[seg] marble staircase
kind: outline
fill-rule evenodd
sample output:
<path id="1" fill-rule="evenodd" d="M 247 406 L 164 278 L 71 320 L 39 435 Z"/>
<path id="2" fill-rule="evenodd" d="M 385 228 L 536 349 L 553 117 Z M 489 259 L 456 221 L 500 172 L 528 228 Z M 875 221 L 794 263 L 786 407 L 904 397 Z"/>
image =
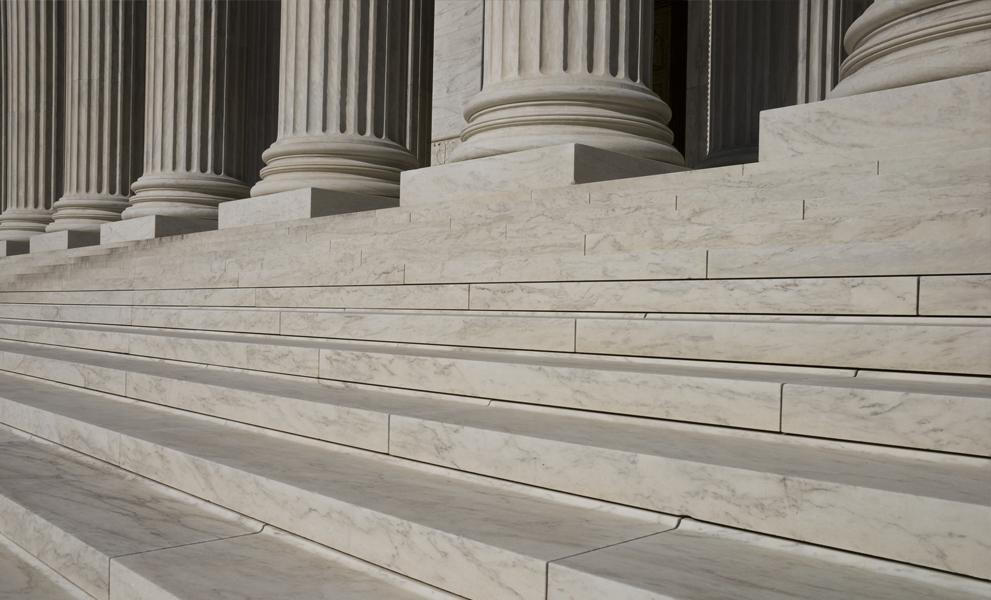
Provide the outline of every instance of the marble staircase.
<path id="1" fill-rule="evenodd" d="M 467 598 L 472 600 L 919 599 L 977 600 L 991 594 L 991 150 L 976 135 L 948 143 L 780 159 L 745 165 L 449 201 L 0 259 L 0 590 L 19 597 L 195 600 L 209 598 Z"/>

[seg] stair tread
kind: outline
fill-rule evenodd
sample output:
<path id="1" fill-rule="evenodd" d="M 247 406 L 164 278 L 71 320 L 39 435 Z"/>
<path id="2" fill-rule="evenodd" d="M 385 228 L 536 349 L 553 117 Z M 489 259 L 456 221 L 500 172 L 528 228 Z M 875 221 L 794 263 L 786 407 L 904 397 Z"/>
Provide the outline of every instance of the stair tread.
<path id="1" fill-rule="evenodd" d="M 548 600 L 628 597 L 673 600 L 702 600 L 715 597 L 736 600 L 785 600 L 812 598 L 819 600 L 919 600 L 937 598 L 944 600 L 977 600 L 991 595 L 991 587 L 984 583 L 945 577 L 931 572 L 910 572 L 894 565 L 817 549 L 792 542 L 768 538 L 686 520 L 674 530 L 567 559 L 550 565 Z"/>
<path id="2" fill-rule="evenodd" d="M 32 557 L 4 537 L 0 535 L 0 597 L 21 600 L 93 600 L 91 597 L 61 578 L 49 568 Z"/>

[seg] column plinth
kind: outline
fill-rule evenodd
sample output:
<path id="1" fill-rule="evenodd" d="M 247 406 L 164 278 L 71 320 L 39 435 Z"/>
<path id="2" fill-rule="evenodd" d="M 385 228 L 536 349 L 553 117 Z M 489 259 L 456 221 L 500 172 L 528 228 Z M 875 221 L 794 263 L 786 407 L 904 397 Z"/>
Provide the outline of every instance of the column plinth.
<path id="1" fill-rule="evenodd" d="M 6 60 L 4 94 L 6 98 L 5 167 L 4 209 L 0 217 L 0 240 L 26 241 L 32 236 L 43 233 L 52 219 L 52 204 L 61 195 L 63 155 L 61 117 L 63 105 L 63 84 L 62 57 L 64 26 L 64 2 L 4 2 L 3 7 L 5 24 L 4 39 Z"/>
<path id="2" fill-rule="evenodd" d="M 674 135 L 666 125 L 672 115 L 669 108 L 650 88 L 653 3 L 648 0 L 508 0 L 486 3 L 483 90 L 465 106 L 467 125 L 462 134 L 462 143 L 453 154 L 450 161 L 460 161 L 568 143 L 576 143 L 681 166 L 685 160 L 671 144 Z"/>
<path id="3" fill-rule="evenodd" d="M 241 2 L 230 0 L 149 0 L 147 11 L 146 84 L 144 134 L 144 170 L 130 188 L 135 192 L 122 216 L 125 220 L 149 216 L 175 217 L 216 221 L 218 203 L 248 196 L 251 183 L 256 180 L 260 153 L 267 141 L 262 133 L 269 131 L 262 108 L 267 86 L 266 27 L 272 25 L 272 2 Z"/>
<path id="4" fill-rule="evenodd" d="M 47 226 L 47 232 L 71 230 L 98 232 L 102 223 L 118 221 L 122 212 L 129 206 L 130 186 L 140 173 L 142 157 L 143 92 L 145 3 L 125 0 L 79 0 L 66 4 L 67 24 L 66 68 L 67 72 L 64 194 L 55 204 L 54 221 Z"/>
<path id="5" fill-rule="evenodd" d="M 428 159 L 429 143 L 433 1 L 425 0 L 367 2 L 362 0 L 283 0 L 282 19 L 278 140 L 262 155 L 267 166 L 261 171 L 262 180 L 250 190 L 253 197 L 309 187 L 387 197 L 398 197 L 400 172 L 424 165 Z"/>

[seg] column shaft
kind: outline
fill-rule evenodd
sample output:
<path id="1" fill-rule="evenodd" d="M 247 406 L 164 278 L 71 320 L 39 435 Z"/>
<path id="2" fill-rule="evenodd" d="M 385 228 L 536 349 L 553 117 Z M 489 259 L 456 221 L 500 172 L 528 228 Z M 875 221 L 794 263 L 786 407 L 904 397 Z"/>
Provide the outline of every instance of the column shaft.
<path id="1" fill-rule="evenodd" d="M 4 83 L 4 94 L 6 98 L 5 165 L 5 208 L 0 217 L 0 240 L 25 240 L 44 231 L 52 216 L 52 205 L 61 194 L 62 166 L 62 130 L 63 86 L 62 56 L 64 25 L 64 2 L 33 2 L 4 2 L 3 7 L 5 14 L 6 75 Z"/>
<path id="2" fill-rule="evenodd" d="M 398 197 L 400 171 L 421 166 L 428 160 L 429 144 L 433 0 L 283 0 L 282 17 L 278 140 L 263 155 L 267 165 L 262 171 L 262 180 L 251 190 L 254 196 L 312 187 L 390 197 Z"/>
<path id="3" fill-rule="evenodd" d="M 66 88 L 65 155 L 64 193 L 55 206 L 54 222 L 48 225 L 47 231 L 77 230 L 98 231 L 102 223 L 120 220 L 120 213 L 128 207 L 131 185 L 140 174 L 142 157 L 145 2 L 128 0 L 77 0 L 67 3 Z"/>
<path id="4" fill-rule="evenodd" d="M 671 145 L 673 135 L 666 125 L 671 115 L 669 107 L 650 90 L 653 11 L 653 0 L 507 0 L 486 3 L 483 90 L 465 106 L 465 117 L 469 124 L 462 133 L 463 144 L 451 156 L 455 161 L 567 143 L 577 143 L 674 164 L 683 164 L 683 158 Z"/>
<path id="5" fill-rule="evenodd" d="M 268 140 L 258 132 L 269 132 L 268 116 L 260 111 L 267 84 L 266 39 L 257 33 L 278 24 L 273 2 L 241 2 L 233 0 L 150 0 L 148 4 L 143 174 L 132 186 L 131 206 L 122 214 L 125 219 L 156 215 L 215 220 L 219 202 L 248 196 L 250 185 L 257 176 L 257 157 Z"/>

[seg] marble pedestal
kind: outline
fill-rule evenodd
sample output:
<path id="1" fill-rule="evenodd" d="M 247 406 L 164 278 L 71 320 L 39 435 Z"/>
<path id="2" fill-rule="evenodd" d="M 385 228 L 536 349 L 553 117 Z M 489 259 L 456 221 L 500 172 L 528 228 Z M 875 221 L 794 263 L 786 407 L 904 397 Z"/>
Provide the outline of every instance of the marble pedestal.
<path id="1" fill-rule="evenodd" d="M 101 234 L 97 232 L 78 230 L 64 230 L 51 233 L 41 234 L 32 237 L 29 241 L 31 253 L 36 253 L 98 245 L 101 240 Z"/>
<path id="2" fill-rule="evenodd" d="M 416 206 L 481 194 L 513 193 L 569 185 L 653 175 L 688 170 L 684 167 L 626 155 L 581 144 L 572 143 L 413 170 L 402 173 L 400 198 L 402 207 Z"/>
<path id="3" fill-rule="evenodd" d="M 766 111 L 760 116 L 760 162 L 809 155 L 837 154 L 868 149 L 934 143 L 956 138 L 991 136 L 991 72 L 976 74 Z"/>
<path id="4" fill-rule="evenodd" d="M 0 240 L 0 257 L 12 256 L 16 255 L 27 254 L 29 251 L 29 244 L 27 241 L 7 240 Z"/>
<path id="5" fill-rule="evenodd" d="M 151 215 L 102 225 L 100 232 L 100 243 L 104 244 L 151 239 L 218 229 L 216 221 L 157 215 Z"/>
<path id="6" fill-rule="evenodd" d="M 223 203 L 219 207 L 218 229 L 224 229 L 269 223 L 304 219 L 387 208 L 399 207 L 399 199 L 313 188 L 304 188 L 295 190 Z"/>

